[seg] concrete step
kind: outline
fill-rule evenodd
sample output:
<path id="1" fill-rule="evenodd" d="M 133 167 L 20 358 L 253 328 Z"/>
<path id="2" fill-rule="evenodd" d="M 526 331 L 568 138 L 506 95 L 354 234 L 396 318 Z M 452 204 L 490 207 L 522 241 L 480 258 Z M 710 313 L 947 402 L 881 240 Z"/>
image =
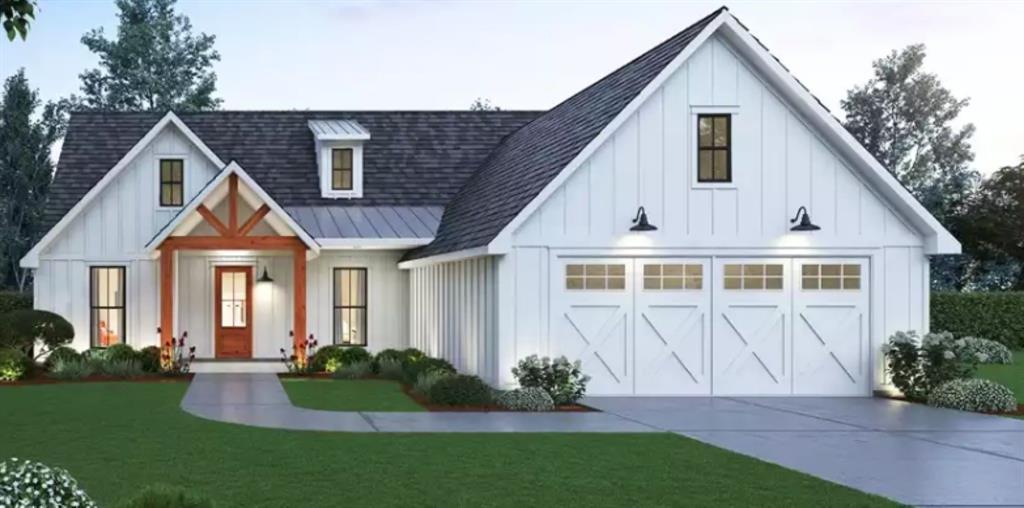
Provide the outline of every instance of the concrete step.
<path id="1" fill-rule="evenodd" d="M 283 362 L 279 359 L 224 360 L 214 359 L 195 359 L 191 366 L 191 372 L 196 373 L 282 373 L 287 371 Z"/>

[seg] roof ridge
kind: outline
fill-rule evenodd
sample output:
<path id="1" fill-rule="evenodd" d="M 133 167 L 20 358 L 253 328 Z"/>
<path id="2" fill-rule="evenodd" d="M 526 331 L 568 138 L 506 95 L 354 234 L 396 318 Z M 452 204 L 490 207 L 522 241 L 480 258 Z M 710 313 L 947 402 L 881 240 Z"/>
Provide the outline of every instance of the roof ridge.
<path id="1" fill-rule="evenodd" d="M 195 111 L 173 111 L 176 115 L 215 114 L 225 113 L 236 114 L 257 114 L 280 113 L 309 114 L 358 113 L 385 113 L 389 114 L 404 113 L 459 113 L 488 115 L 493 114 L 531 114 L 544 113 L 548 111 L 544 109 L 508 109 L 483 111 L 464 109 L 396 109 L 392 110 L 384 109 L 284 109 L 277 110 L 272 109 L 221 109 L 217 110 Z M 124 111 L 102 110 L 71 110 L 70 113 L 77 114 L 108 115 L 164 115 L 173 110 Z"/>

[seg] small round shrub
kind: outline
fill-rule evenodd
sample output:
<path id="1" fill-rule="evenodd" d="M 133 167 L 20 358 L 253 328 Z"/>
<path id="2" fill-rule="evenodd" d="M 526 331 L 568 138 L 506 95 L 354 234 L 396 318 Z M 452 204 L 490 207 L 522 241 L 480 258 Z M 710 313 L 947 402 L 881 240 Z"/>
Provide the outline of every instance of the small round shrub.
<path id="1" fill-rule="evenodd" d="M 341 352 L 341 359 L 343 364 L 346 365 L 358 362 L 373 362 L 373 357 L 364 347 L 344 347 Z"/>
<path id="2" fill-rule="evenodd" d="M 360 379 L 368 377 L 372 374 L 372 363 L 369 361 L 356 361 L 358 362 L 347 363 L 339 367 L 332 373 L 332 377 L 339 379 Z"/>
<path id="3" fill-rule="evenodd" d="M 41 342 L 44 350 L 51 350 L 69 344 L 74 336 L 74 328 L 68 321 L 59 315 L 47 311 L 32 309 L 19 309 L 7 313 L 0 317 L 0 348 L 10 347 L 22 350 L 30 356 L 37 342 Z"/>
<path id="4" fill-rule="evenodd" d="M 49 372 L 49 376 L 55 379 L 68 381 L 79 380 L 89 377 L 93 372 L 93 362 L 82 358 L 75 359 L 58 360 Z"/>
<path id="5" fill-rule="evenodd" d="M 403 381 L 409 384 L 414 384 L 422 373 L 437 371 L 448 374 L 456 374 L 456 369 L 449 362 L 443 359 L 427 357 L 424 357 L 416 361 L 411 361 L 403 363 Z"/>
<path id="6" fill-rule="evenodd" d="M 452 375 L 439 380 L 430 388 L 429 395 L 430 401 L 437 404 L 453 406 L 478 406 L 491 404 L 493 397 L 493 390 L 477 376 L 465 375 Z"/>
<path id="7" fill-rule="evenodd" d="M 514 411 L 550 411 L 554 409 L 554 402 L 550 395 L 544 389 L 537 387 L 529 387 L 505 392 L 496 397 L 496 403 L 502 408 Z"/>
<path id="8" fill-rule="evenodd" d="M 421 351 L 415 348 L 407 348 L 407 349 L 402 350 L 403 359 L 402 357 L 403 362 L 416 362 L 428 356 Z"/>
<path id="9" fill-rule="evenodd" d="M 390 358 L 385 358 L 376 362 L 376 369 L 380 377 L 387 379 L 398 381 L 402 381 L 404 378 L 404 371 L 402 362 L 396 359 Z"/>
<path id="10" fill-rule="evenodd" d="M 136 495 L 118 505 L 119 508 L 213 508 L 217 506 L 209 499 L 195 495 L 180 487 L 175 487 L 157 484 L 146 487 Z"/>
<path id="11" fill-rule="evenodd" d="M 102 361 L 107 359 L 107 348 L 92 348 L 80 353 L 84 359 Z"/>
<path id="12" fill-rule="evenodd" d="M 55 365 L 59 362 L 64 361 L 62 362 L 76 361 L 81 359 L 81 354 L 72 348 L 66 346 L 62 346 L 52 351 L 45 360 L 44 365 L 47 371 L 52 371 Z"/>
<path id="13" fill-rule="evenodd" d="M 335 345 L 329 345 L 321 348 L 316 352 L 310 360 L 310 364 L 314 372 L 325 372 L 332 373 L 336 371 L 340 366 L 344 364 L 343 357 L 343 347 Z"/>
<path id="14" fill-rule="evenodd" d="M 405 355 L 401 350 L 393 349 L 389 348 L 381 351 L 376 354 L 375 358 L 375 362 L 379 364 L 381 362 L 387 360 L 392 360 L 400 362 L 404 361 Z"/>
<path id="15" fill-rule="evenodd" d="M 929 395 L 928 404 L 932 406 L 976 412 L 995 413 L 1011 412 L 1017 409 L 1016 398 L 1010 389 L 998 383 L 985 379 L 959 379 L 947 382 L 940 386 Z"/>
<path id="16" fill-rule="evenodd" d="M 414 392 L 428 397 L 432 387 L 440 380 L 453 375 L 453 373 L 436 370 L 428 370 L 428 371 L 421 373 L 413 384 L 412 388 Z"/>
<path id="17" fill-rule="evenodd" d="M 0 506 L 17 507 L 45 507 L 49 508 L 68 507 L 93 508 L 97 506 L 79 486 L 72 476 L 65 470 L 58 468 L 52 468 L 37 462 L 13 458 L 0 463 Z"/>
<path id="18" fill-rule="evenodd" d="M 22 379 L 28 371 L 31 363 L 22 351 L 14 348 L 5 348 L 0 350 L 0 381 L 5 382 L 13 382 Z"/>
<path id="19" fill-rule="evenodd" d="M 1012 353 L 1008 347 L 998 342 L 987 339 L 975 337 L 964 337 L 957 342 L 961 345 L 961 350 L 962 354 L 972 355 L 980 364 L 1012 364 Z"/>
<path id="20" fill-rule="evenodd" d="M 110 361 L 117 362 L 129 361 L 137 359 L 138 353 L 130 346 L 126 344 L 115 344 L 107 347 L 105 358 Z"/>
<path id="21" fill-rule="evenodd" d="M 162 353 L 160 348 L 156 346 L 148 346 L 139 351 L 137 357 L 140 363 L 142 370 L 147 373 L 156 373 L 160 372 L 161 358 Z"/>

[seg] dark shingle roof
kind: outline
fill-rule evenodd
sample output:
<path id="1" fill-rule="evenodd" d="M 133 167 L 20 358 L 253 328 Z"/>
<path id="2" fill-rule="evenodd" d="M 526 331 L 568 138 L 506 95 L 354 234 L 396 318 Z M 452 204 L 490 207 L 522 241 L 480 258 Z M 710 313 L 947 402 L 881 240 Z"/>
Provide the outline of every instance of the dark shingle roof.
<path id="1" fill-rule="evenodd" d="M 501 143 L 447 206 L 435 242 L 408 253 L 405 259 L 413 259 L 486 245 L 534 199 L 648 84 L 722 11 L 724 6 L 565 101 L 516 132 Z"/>
<path id="2" fill-rule="evenodd" d="M 339 206 L 339 200 L 321 199 L 314 153 L 314 138 L 307 124 L 310 119 L 354 119 L 371 132 L 372 139 L 366 142 L 364 165 L 364 198 L 351 203 L 356 206 L 442 206 L 448 202 L 500 141 L 520 127 L 538 116 L 540 112 L 513 111 L 491 112 L 445 111 L 323 111 L 311 112 L 218 111 L 178 114 L 179 118 L 225 162 L 236 160 L 282 207 L 309 206 Z M 81 113 L 72 114 L 46 209 L 46 228 L 51 227 L 101 179 L 162 117 L 162 113 Z"/>

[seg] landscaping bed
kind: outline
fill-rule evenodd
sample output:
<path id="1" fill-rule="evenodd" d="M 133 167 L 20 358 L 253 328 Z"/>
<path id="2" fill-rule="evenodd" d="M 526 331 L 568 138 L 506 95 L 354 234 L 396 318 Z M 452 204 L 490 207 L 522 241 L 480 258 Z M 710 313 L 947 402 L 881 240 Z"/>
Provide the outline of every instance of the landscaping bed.
<path id="1" fill-rule="evenodd" d="M 8 386 L 12 387 L 19 386 L 43 385 L 58 384 L 81 383 L 125 382 L 144 383 L 172 383 L 189 382 L 194 378 L 194 374 L 168 375 L 153 374 L 134 377 L 120 377 L 98 374 L 94 374 L 87 377 L 71 380 L 58 379 L 44 376 L 28 377 L 17 381 L 7 382 L 0 382 L 0 386 Z"/>

